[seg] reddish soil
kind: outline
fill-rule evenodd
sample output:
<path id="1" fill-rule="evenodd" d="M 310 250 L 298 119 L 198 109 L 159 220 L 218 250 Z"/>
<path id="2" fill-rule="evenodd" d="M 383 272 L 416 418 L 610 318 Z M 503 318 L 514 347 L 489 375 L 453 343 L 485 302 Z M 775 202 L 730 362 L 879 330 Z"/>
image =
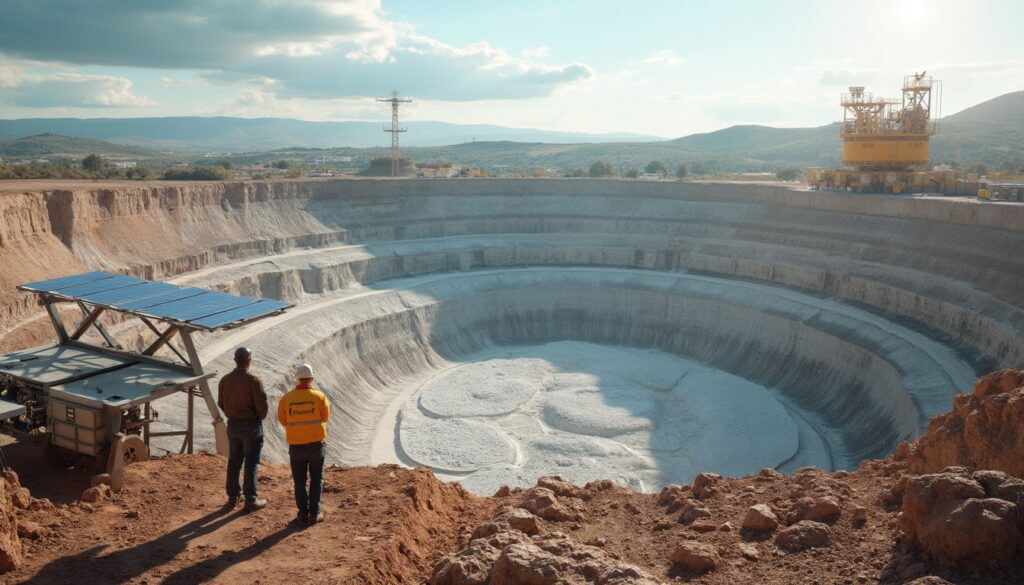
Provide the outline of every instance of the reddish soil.
<path id="1" fill-rule="evenodd" d="M 578 507 L 585 521 L 577 523 L 547 523 L 547 530 L 562 530 L 584 542 L 601 545 L 609 554 L 640 567 L 660 580 L 723 585 L 745 583 L 763 585 L 787 584 L 904 583 L 926 575 L 935 575 L 957 584 L 1024 584 L 1024 568 L 980 572 L 948 569 L 933 565 L 902 543 L 897 530 L 898 506 L 882 503 L 904 466 L 890 461 L 865 462 L 856 473 L 815 473 L 810 488 L 797 481 L 797 476 L 763 477 L 754 476 L 720 481 L 714 494 L 700 501 L 712 514 L 686 525 L 680 521 L 681 511 L 669 512 L 667 507 L 657 503 L 657 494 L 639 494 L 620 487 L 602 491 L 585 490 L 591 499 L 559 498 L 561 502 Z M 784 524 L 772 534 L 761 535 L 740 529 L 749 506 L 764 503 L 777 510 L 788 510 L 793 503 L 823 484 L 850 495 L 840 500 L 842 514 L 830 525 L 831 539 L 829 546 L 785 555 L 772 541 Z M 716 545 L 722 560 L 713 572 L 701 575 L 674 566 L 671 559 L 675 548 L 686 539 Z M 859 527 L 854 521 L 853 509 L 859 505 L 867 510 L 867 522 Z M 758 559 L 745 558 L 739 548 L 741 544 L 756 547 Z"/>
<path id="2" fill-rule="evenodd" d="M 296 525 L 290 471 L 285 465 L 263 464 L 260 469 L 259 491 L 271 504 L 264 510 L 246 514 L 241 507 L 224 512 L 224 459 L 213 455 L 173 456 L 132 465 L 128 468 L 126 487 L 110 499 L 92 504 L 67 503 L 89 485 L 87 472 L 40 471 L 45 467 L 19 465 L 17 452 L 11 462 L 36 497 L 53 497 L 56 510 L 19 511 L 18 518 L 41 527 L 39 539 L 22 538 L 27 553 L 23 567 L 0 577 L 0 583 L 61 584 L 79 582 L 94 584 L 135 583 L 193 584 L 201 582 L 267 584 L 291 582 L 314 583 L 418 583 L 426 578 L 433 560 L 461 544 L 469 528 L 494 512 L 494 502 L 465 493 L 460 486 L 438 482 L 429 471 L 385 466 L 374 468 L 327 468 L 323 508 L 327 513 L 326 522 L 307 528 Z"/>

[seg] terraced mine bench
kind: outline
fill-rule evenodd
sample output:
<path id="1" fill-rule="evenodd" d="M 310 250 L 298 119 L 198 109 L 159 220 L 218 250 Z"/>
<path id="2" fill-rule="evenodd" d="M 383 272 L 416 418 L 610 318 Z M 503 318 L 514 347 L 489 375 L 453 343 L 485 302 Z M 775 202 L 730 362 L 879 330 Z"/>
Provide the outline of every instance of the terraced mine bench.
<path id="1" fill-rule="evenodd" d="M 20 285 L 17 289 L 38 295 L 49 316 L 58 338 L 57 343 L 0 355 L 0 410 L 22 431 L 48 430 L 47 454 L 55 463 L 80 454 L 93 457 L 111 473 L 114 487 L 119 487 L 124 464 L 148 457 L 150 438 L 182 435 L 181 453 L 194 451 L 194 397 L 202 396 L 213 419 L 217 452 L 227 454 L 226 428 L 208 383 L 215 373 L 206 373 L 194 346 L 193 333 L 230 329 L 285 311 L 293 305 L 280 301 L 233 295 L 201 288 L 183 287 L 100 271 Z M 106 310 L 138 318 L 156 337 L 142 352 L 126 350 L 99 320 Z M 188 411 L 186 429 L 156 432 L 150 429 L 157 417 L 152 402 L 178 392 L 188 393 Z M 67 328 L 61 305 L 76 305 L 83 316 L 73 329 Z M 90 343 L 84 335 L 94 329 L 103 343 Z M 165 348 L 178 359 L 156 355 Z M 172 341 L 178 336 L 181 349 Z"/>

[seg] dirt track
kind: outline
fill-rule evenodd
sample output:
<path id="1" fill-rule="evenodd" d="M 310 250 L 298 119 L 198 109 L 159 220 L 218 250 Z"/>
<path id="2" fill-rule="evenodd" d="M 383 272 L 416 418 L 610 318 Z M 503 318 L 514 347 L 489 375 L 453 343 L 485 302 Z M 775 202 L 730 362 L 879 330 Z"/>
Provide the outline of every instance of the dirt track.
<path id="1" fill-rule="evenodd" d="M 456 486 L 438 483 L 428 471 L 387 467 L 326 470 L 323 508 L 329 514 L 323 524 L 303 529 L 292 522 L 295 513 L 289 469 L 282 465 L 261 466 L 260 493 L 271 501 L 266 510 L 245 514 L 240 506 L 231 512 L 222 511 L 224 459 L 210 455 L 161 458 L 129 467 L 127 487 L 111 499 L 93 505 L 60 503 L 73 489 L 49 490 L 39 484 L 57 481 L 57 474 L 23 473 L 26 485 L 55 499 L 58 510 L 27 512 L 21 517 L 41 526 L 43 535 L 37 540 L 22 539 L 28 545 L 25 566 L 0 578 L 6 583 L 61 584 L 79 582 L 94 584 L 137 583 L 189 584 L 203 582 L 236 583 L 414 583 L 424 580 L 433 560 L 456 546 L 456 538 L 492 512 L 493 502 L 469 495 Z M 85 474 L 74 474 L 72 487 L 79 488 Z"/>

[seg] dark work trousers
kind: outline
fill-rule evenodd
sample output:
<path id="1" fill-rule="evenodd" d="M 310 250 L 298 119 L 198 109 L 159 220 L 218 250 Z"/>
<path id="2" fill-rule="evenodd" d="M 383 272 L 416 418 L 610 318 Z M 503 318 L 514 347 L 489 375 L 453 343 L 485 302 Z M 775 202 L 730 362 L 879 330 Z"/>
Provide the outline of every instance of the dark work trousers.
<path id="1" fill-rule="evenodd" d="M 243 492 L 246 500 L 251 501 L 257 499 L 257 488 L 256 475 L 262 447 L 264 443 L 262 421 L 258 420 L 228 420 L 227 431 L 230 447 L 227 470 L 226 492 L 229 497 L 236 497 Z M 244 462 L 244 475 L 242 488 L 239 485 L 239 473 L 243 468 Z"/>
<path id="2" fill-rule="evenodd" d="M 305 514 L 315 518 L 320 510 L 320 504 L 323 485 L 323 471 L 325 456 L 325 442 L 316 442 L 289 446 L 289 453 L 294 485 L 296 506 L 300 515 Z M 310 480 L 307 494 L 307 475 Z"/>

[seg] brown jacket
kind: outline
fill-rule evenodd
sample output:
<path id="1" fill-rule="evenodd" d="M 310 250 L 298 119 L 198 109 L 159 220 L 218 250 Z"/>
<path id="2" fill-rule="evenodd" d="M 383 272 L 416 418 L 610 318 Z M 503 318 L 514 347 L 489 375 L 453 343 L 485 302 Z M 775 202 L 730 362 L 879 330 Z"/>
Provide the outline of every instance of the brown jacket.
<path id="1" fill-rule="evenodd" d="M 243 369 L 237 368 L 228 374 L 222 377 L 219 383 L 217 404 L 229 420 L 262 420 L 266 418 L 268 411 L 268 399 L 260 379 Z"/>

